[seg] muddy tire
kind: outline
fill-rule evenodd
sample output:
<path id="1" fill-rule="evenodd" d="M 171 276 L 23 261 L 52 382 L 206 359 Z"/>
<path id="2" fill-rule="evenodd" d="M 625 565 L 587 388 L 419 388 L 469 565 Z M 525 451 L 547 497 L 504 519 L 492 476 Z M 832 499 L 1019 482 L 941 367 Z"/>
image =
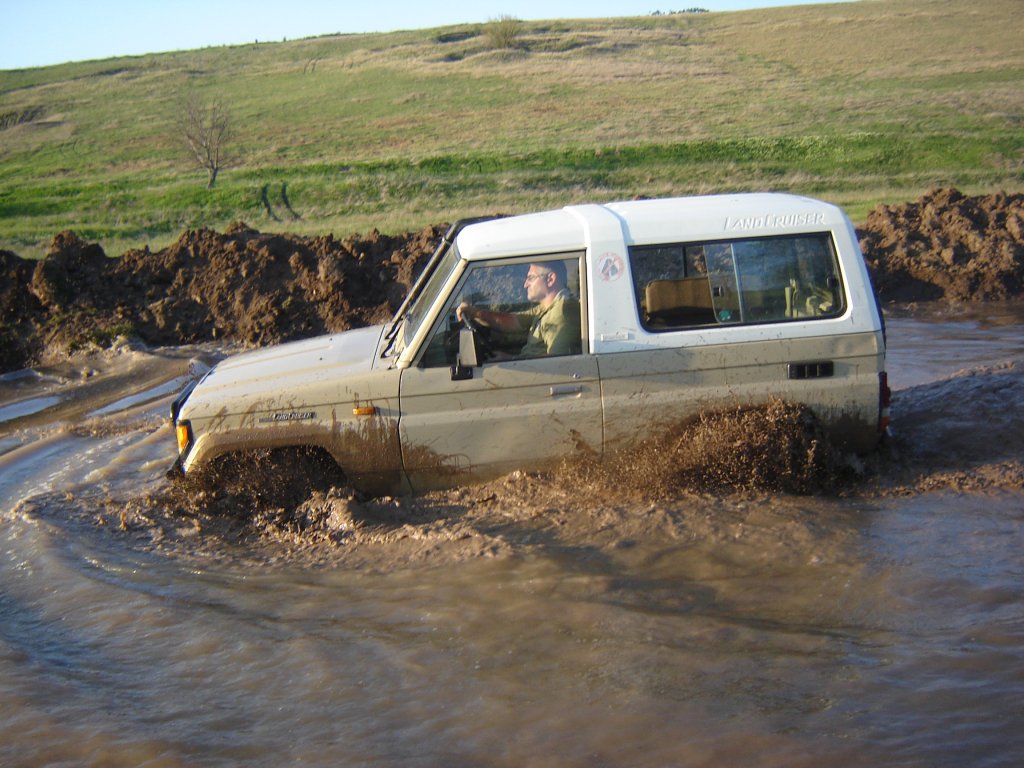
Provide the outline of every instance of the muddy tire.
<path id="1" fill-rule="evenodd" d="M 331 489 L 346 486 L 347 481 L 343 471 L 325 450 L 309 447 L 294 447 L 240 452 L 218 457 L 206 467 L 189 475 L 181 482 L 192 486 L 205 496 L 214 499 L 219 507 L 229 509 L 240 517 L 248 518 L 260 510 L 276 509 L 293 510 L 304 502 L 315 492 L 325 493 Z"/>

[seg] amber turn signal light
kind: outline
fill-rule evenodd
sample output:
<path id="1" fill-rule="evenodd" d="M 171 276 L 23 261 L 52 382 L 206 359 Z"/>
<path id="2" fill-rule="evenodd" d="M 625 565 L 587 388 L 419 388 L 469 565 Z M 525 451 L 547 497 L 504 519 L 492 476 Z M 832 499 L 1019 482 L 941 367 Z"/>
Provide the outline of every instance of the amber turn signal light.
<path id="1" fill-rule="evenodd" d="M 175 425 L 176 436 L 179 453 L 183 453 L 190 444 L 192 440 L 190 425 L 188 422 L 180 422 Z"/>

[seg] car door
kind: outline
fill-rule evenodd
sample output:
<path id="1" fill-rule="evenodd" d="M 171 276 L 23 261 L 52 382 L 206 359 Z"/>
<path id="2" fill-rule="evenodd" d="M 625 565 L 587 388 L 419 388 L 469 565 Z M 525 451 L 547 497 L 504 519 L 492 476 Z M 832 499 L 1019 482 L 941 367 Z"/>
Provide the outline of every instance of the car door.
<path id="1" fill-rule="evenodd" d="M 445 346 L 444 339 L 457 332 L 454 314 L 459 302 L 470 300 L 491 308 L 527 308 L 522 287 L 527 267 L 542 260 L 473 265 L 451 300 L 419 363 L 404 370 L 401 377 L 399 430 L 404 465 L 412 487 L 417 490 L 488 479 L 516 469 L 550 468 L 554 463 L 580 452 L 601 454 L 603 430 L 600 390 L 596 360 L 582 341 L 586 330 L 581 328 L 581 343 L 574 353 L 555 356 L 516 357 L 507 347 L 496 352 L 496 357 L 471 369 L 471 378 L 454 377 L 449 364 L 454 363 L 453 353 L 430 356 Z M 579 291 L 579 256 L 557 257 L 569 264 L 572 293 Z M 522 340 L 516 338 L 508 344 L 523 346 Z"/>

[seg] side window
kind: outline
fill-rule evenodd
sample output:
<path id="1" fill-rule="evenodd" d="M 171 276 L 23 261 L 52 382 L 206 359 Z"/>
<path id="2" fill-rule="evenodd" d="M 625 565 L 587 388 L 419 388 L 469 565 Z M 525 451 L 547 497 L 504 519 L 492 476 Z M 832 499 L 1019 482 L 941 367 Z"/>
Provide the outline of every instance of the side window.
<path id="1" fill-rule="evenodd" d="M 440 322 L 429 339 L 422 361 L 424 367 L 449 366 L 455 362 L 458 348 L 458 335 L 462 325 L 457 316 L 459 305 L 475 324 L 483 347 L 484 362 L 579 354 L 582 350 L 582 309 L 580 299 L 580 255 L 567 256 L 563 254 L 556 257 L 546 256 L 510 264 L 506 259 L 499 263 L 485 262 L 470 264 L 461 284 L 449 300 Z"/>
<path id="2" fill-rule="evenodd" d="M 844 297 L 831 238 L 828 233 L 707 243 L 634 247 L 629 249 L 636 300 L 643 327 L 654 332 L 694 327 L 782 322 L 800 319 L 839 316 L 845 309 Z"/>

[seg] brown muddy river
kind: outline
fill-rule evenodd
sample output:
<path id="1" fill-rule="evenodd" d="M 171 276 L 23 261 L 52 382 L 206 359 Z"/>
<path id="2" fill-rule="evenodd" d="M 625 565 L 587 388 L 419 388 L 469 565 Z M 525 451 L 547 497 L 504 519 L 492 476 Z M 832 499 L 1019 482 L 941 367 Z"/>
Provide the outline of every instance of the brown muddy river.
<path id="1" fill-rule="evenodd" d="M 392 516 L 391 535 L 322 547 L 223 538 L 205 521 L 158 508 L 174 442 L 165 423 L 168 400 L 189 372 L 218 357 L 217 349 L 130 350 L 0 377 L 0 765 L 129 766 L 1017 766 L 1024 755 L 1024 558 L 1024 498 L 1020 468 L 1024 455 L 1024 310 L 992 305 L 975 311 L 902 313 L 888 318 L 898 470 L 834 498 L 684 492 L 670 499 L 571 498 L 549 479 L 521 476 L 422 502 L 384 500 L 367 509 Z"/>

